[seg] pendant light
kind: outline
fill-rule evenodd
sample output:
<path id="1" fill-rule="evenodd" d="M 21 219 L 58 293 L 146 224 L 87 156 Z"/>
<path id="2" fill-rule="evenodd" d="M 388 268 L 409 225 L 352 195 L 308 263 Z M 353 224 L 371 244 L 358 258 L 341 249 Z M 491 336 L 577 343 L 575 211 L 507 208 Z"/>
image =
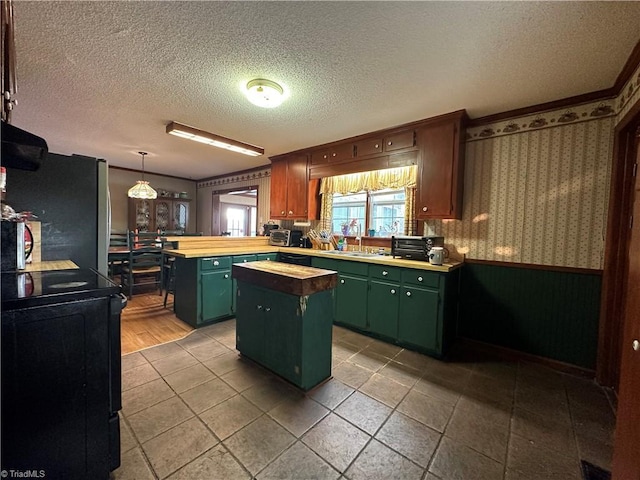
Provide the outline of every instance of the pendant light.
<path id="1" fill-rule="evenodd" d="M 142 180 L 138 180 L 136 184 L 128 190 L 128 197 L 132 198 L 145 199 L 157 199 L 157 192 L 149 184 L 149 182 L 144 180 L 144 160 L 147 153 L 141 151 L 137 153 L 139 153 L 142 157 Z"/>

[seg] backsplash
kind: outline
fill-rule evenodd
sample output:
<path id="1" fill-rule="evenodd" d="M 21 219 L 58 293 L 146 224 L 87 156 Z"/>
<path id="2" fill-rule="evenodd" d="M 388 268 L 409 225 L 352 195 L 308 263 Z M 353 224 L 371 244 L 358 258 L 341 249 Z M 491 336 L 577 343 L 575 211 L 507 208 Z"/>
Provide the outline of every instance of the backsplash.
<path id="1" fill-rule="evenodd" d="M 466 146 L 465 189 L 462 220 L 437 220 L 425 222 L 425 234 L 444 235 L 447 246 L 468 258 L 477 259 L 596 269 L 603 268 L 604 247 L 615 119 L 611 102 L 584 105 L 568 111 L 551 112 L 470 129 Z"/>

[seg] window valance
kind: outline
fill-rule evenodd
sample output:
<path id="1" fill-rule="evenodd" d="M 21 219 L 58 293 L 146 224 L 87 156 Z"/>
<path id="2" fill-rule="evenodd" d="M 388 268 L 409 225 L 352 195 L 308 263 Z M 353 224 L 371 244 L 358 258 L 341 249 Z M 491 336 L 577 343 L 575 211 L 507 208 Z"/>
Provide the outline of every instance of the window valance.
<path id="1" fill-rule="evenodd" d="M 343 194 L 354 193 L 362 191 L 370 191 L 388 189 L 415 188 L 416 184 L 417 166 L 414 165 L 406 167 L 402 167 L 380 170 L 329 177 L 321 179 L 320 194 L 328 194 L 338 193 Z"/>

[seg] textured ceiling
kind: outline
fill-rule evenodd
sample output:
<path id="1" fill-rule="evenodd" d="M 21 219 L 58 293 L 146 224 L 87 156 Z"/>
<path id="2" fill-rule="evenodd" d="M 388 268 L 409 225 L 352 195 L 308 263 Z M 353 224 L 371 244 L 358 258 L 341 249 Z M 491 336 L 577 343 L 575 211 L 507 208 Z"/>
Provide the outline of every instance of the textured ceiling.
<path id="1" fill-rule="evenodd" d="M 149 172 L 199 179 L 268 164 L 270 156 L 433 116 L 464 108 L 474 118 L 608 88 L 613 84 L 640 37 L 640 2 L 181 2 L 173 1 L 115 2 L 95 1 L 31 2 L 14 0 L 18 71 L 18 104 L 11 123 L 45 138 L 52 152 L 67 154 L 75 153 L 104 158 L 113 166 L 141 169 L 139 150 L 150 152 L 144 165 Z M 266 148 L 263 157 L 248 157 L 165 134 L 165 126 L 172 120 Z M 290 91 L 290 98 L 278 109 L 262 109 L 249 103 L 241 92 L 241 85 L 259 76 L 283 83 Z"/>

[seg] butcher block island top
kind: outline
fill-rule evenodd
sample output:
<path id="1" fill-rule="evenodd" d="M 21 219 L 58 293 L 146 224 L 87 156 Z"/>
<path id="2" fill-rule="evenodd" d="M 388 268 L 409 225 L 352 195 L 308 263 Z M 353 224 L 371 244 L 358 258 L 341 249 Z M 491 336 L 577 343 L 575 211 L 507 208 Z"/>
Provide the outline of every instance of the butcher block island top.
<path id="1" fill-rule="evenodd" d="M 272 261 L 256 261 L 242 264 L 233 264 L 232 269 L 232 276 L 239 280 L 245 281 L 261 287 L 299 296 L 305 296 L 326 290 L 333 289 L 337 283 L 337 272 L 329 270 Z"/>

